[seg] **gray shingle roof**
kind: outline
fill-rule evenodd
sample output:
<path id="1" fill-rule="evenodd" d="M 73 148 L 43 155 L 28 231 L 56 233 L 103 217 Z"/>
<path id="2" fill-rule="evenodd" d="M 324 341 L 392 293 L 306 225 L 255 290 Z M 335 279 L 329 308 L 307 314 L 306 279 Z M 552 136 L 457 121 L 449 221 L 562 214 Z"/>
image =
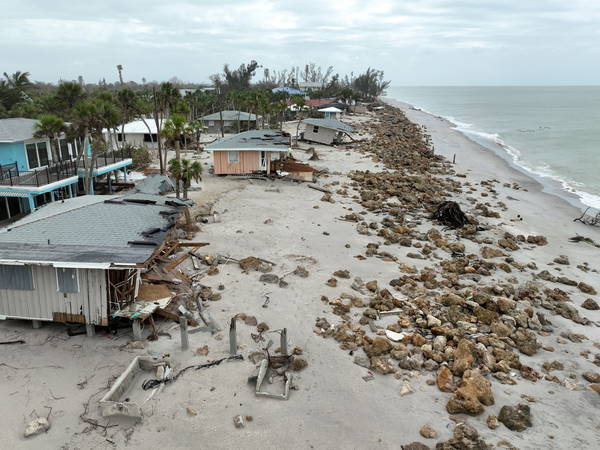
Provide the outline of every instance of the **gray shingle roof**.
<path id="1" fill-rule="evenodd" d="M 280 130 L 252 130 L 228 136 L 206 146 L 204 150 L 211 151 L 227 150 L 236 151 L 254 151 L 258 150 L 265 151 L 280 151 L 282 152 L 289 151 L 290 145 L 290 140 L 289 136 L 284 136 Z"/>
<path id="2" fill-rule="evenodd" d="M 86 197 L 81 197 L 53 203 L 33 212 L 25 218 L 10 225 L 0 231 L 0 259 L 19 260 L 39 254 L 36 261 L 55 261 L 58 256 L 67 254 L 76 259 L 71 262 L 116 262 L 134 264 L 143 263 L 161 242 L 182 209 L 166 203 L 177 200 L 172 198 L 143 194 L 134 194 L 130 196 L 94 196 L 93 201 Z M 143 245 L 129 244 L 134 241 L 152 242 L 156 245 Z M 115 261 L 106 258 L 113 258 L 120 248 L 123 254 Z M 130 200 L 157 202 L 155 204 L 134 203 Z"/>
<path id="3" fill-rule="evenodd" d="M 9 118 L 7 119 L 0 119 L 0 142 L 17 142 L 33 138 L 35 131 L 36 131 L 35 126 L 39 120 L 23 118 Z"/>
<path id="4" fill-rule="evenodd" d="M 239 120 L 244 121 L 250 120 L 253 121 L 257 119 L 257 115 L 246 112 L 234 110 L 226 110 L 222 112 L 222 116 L 223 120 L 231 121 L 235 121 Z M 208 120 L 217 121 L 221 120 L 221 116 L 219 112 L 200 117 L 200 120 L 206 121 Z"/>
<path id="5" fill-rule="evenodd" d="M 354 132 L 354 129 L 348 125 L 340 121 L 333 119 L 308 118 L 307 118 L 302 121 L 307 124 L 308 124 L 322 127 L 350 133 Z"/>

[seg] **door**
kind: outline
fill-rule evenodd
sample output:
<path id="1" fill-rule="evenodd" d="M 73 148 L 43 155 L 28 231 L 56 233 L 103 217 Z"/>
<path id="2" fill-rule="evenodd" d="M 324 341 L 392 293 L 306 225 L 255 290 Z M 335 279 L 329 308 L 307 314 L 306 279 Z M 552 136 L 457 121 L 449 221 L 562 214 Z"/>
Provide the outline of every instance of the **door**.
<path id="1" fill-rule="evenodd" d="M 267 162 L 266 153 L 265 151 L 261 151 L 260 153 L 260 157 L 259 166 L 261 171 L 266 171 L 267 169 Z"/>

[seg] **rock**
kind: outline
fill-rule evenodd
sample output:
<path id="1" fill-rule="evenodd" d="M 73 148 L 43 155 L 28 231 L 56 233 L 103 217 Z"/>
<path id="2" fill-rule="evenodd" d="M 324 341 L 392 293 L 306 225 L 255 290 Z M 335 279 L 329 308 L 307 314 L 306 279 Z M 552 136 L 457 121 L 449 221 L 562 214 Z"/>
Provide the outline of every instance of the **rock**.
<path id="1" fill-rule="evenodd" d="M 535 382 L 539 379 L 541 378 L 539 373 L 529 366 L 523 365 L 522 365 L 520 369 L 521 376 L 525 379 Z"/>
<path id="2" fill-rule="evenodd" d="M 588 384 L 588 389 L 595 391 L 596 393 L 600 395 L 600 384 L 590 384 L 589 386 Z"/>
<path id="3" fill-rule="evenodd" d="M 452 293 L 448 293 L 441 295 L 437 300 L 445 306 L 462 305 L 465 303 L 465 299 L 456 294 Z"/>
<path id="4" fill-rule="evenodd" d="M 427 326 L 430 328 L 434 327 L 441 326 L 442 322 L 437 318 L 433 316 L 430 314 L 428 314 L 427 317 Z"/>
<path id="5" fill-rule="evenodd" d="M 278 284 L 279 282 L 279 278 L 277 275 L 273 274 L 268 274 L 268 273 L 260 276 L 259 281 L 265 283 Z"/>
<path id="6" fill-rule="evenodd" d="M 430 450 L 432 449 L 428 446 L 419 442 L 413 442 L 411 443 L 402 445 L 400 450 Z"/>
<path id="7" fill-rule="evenodd" d="M 48 421 L 45 417 L 38 417 L 30 422 L 26 427 L 24 433 L 24 437 L 28 437 L 47 432 L 50 428 L 50 425 Z"/>
<path id="8" fill-rule="evenodd" d="M 197 348 L 195 352 L 197 355 L 204 356 L 208 355 L 209 351 L 208 345 L 204 345 L 204 346 Z"/>
<path id="9" fill-rule="evenodd" d="M 269 330 L 269 326 L 264 322 L 261 323 L 257 325 L 257 330 L 262 333 L 263 332 Z"/>
<path id="10" fill-rule="evenodd" d="M 303 358 L 298 357 L 294 357 L 292 362 L 290 365 L 290 369 L 294 371 L 300 371 L 307 367 L 308 365 L 307 361 Z"/>
<path id="11" fill-rule="evenodd" d="M 454 362 L 453 366 L 452 371 L 455 375 L 460 376 L 467 370 L 470 369 L 475 359 L 474 352 L 474 345 L 469 341 L 465 339 L 461 339 L 454 353 Z"/>
<path id="12" fill-rule="evenodd" d="M 366 283 L 365 286 L 368 290 L 372 292 L 376 292 L 378 287 L 378 284 L 376 280 L 373 280 Z"/>
<path id="13" fill-rule="evenodd" d="M 496 415 L 492 414 L 487 417 L 486 422 L 487 426 L 491 429 L 495 429 L 498 428 L 499 424 L 499 421 Z"/>
<path id="14" fill-rule="evenodd" d="M 600 383 L 600 373 L 588 371 L 583 373 L 582 376 L 585 380 L 591 383 Z"/>
<path id="15" fill-rule="evenodd" d="M 569 259 L 567 255 L 560 255 L 560 256 L 554 259 L 553 262 L 558 264 L 565 265 L 569 265 L 570 263 Z"/>
<path id="16" fill-rule="evenodd" d="M 438 435 L 438 434 L 430 425 L 426 424 L 421 427 L 419 431 L 421 435 L 425 438 L 430 439 L 437 439 Z"/>
<path id="17" fill-rule="evenodd" d="M 207 271 L 207 274 L 211 276 L 216 275 L 219 273 L 219 269 L 215 266 L 211 266 Z"/>
<path id="18" fill-rule="evenodd" d="M 400 395 L 403 396 L 414 392 L 414 389 L 413 389 L 408 381 L 403 381 L 400 391 Z"/>
<path id="19" fill-rule="evenodd" d="M 271 270 L 271 264 L 266 263 L 259 259 L 251 256 L 240 260 L 239 263 L 240 266 L 244 272 L 248 272 L 254 270 L 263 272 L 267 272 Z"/>
<path id="20" fill-rule="evenodd" d="M 482 247 L 480 251 L 483 258 L 488 259 L 498 257 L 507 256 L 504 252 L 499 249 L 494 248 L 485 246 L 483 247 Z"/>
<path id="21" fill-rule="evenodd" d="M 519 329 L 511 335 L 511 337 L 515 343 L 517 348 L 523 353 L 529 356 L 531 356 L 535 354 L 540 345 L 539 345 L 533 332 L 523 329 Z"/>
<path id="22" fill-rule="evenodd" d="M 294 269 L 293 274 L 302 278 L 307 278 L 309 275 L 309 273 L 307 269 L 302 266 L 297 266 L 295 270 Z"/>
<path id="23" fill-rule="evenodd" d="M 198 413 L 194 408 L 188 407 L 186 409 L 187 414 L 191 416 L 195 416 L 199 414 Z"/>
<path id="24" fill-rule="evenodd" d="M 580 290 L 581 291 L 587 294 L 592 295 L 596 295 L 597 293 L 597 291 L 591 286 L 590 285 L 583 282 L 579 282 L 577 285 Z"/>
<path id="25" fill-rule="evenodd" d="M 350 272 L 347 270 L 338 270 L 334 272 L 333 275 L 334 276 L 339 278 L 348 279 L 350 278 Z"/>
<path id="26" fill-rule="evenodd" d="M 528 405 L 524 404 L 519 404 L 515 406 L 510 406 L 506 405 L 501 408 L 498 420 L 511 430 L 520 432 L 525 430 L 527 428 L 532 426 L 530 409 Z"/>
<path id="27" fill-rule="evenodd" d="M 597 302 L 590 298 L 587 298 L 581 305 L 581 307 L 588 310 L 599 310 L 600 308 L 600 307 Z"/>
<path id="28" fill-rule="evenodd" d="M 464 375 L 462 380 L 453 397 L 448 402 L 446 408 L 450 414 L 459 414 L 463 413 L 471 415 L 478 415 L 484 411 L 484 405 L 488 406 L 494 404 L 494 398 L 491 389 L 491 383 L 480 374 L 478 370 L 467 370 Z"/>
<path id="29" fill-rule="evenodd" d="M 370 369 L 377 373 L 384 374 L 390 374 L 396 371 L 388 358 L 382 357 L 375 357 L 370 358 Z"/>
<path id="30" fill-rule="evenodd" d="M 446 441 L 437 443 L 436 446 L 436 450 L 489 450 L 493 447 L 488 444 L 481 438 L 476 430 L 465 422 L 460 422 L 455 427 L 453 433 L 453 437 Z"/>
<path id="31" fill-rule="evenodd" d="M 529 235 L 531 236 L 527 236 L 527 243 L 529 243 L 534 244 L 539 246 L 543 246 L 548 244 L 547 238 L 545 236 L 537 235 Z"/>
<path id="32" fill-rule="evenodd" d="M 257 320 L 255 316 L 246 316 L 244 319 L 244 321 L 245 325 L 252 326 L 256 326 L 257 324 Z"/>
<path id="33" fill-rule="evenodd" d="M 236 428 L 243 428 L 245 425 L 243 416 L 239 415 L 235 416 L 234 415 L 233 422 Z"/>
<path id="34" fill-rule="evenodd" d="M 436 377 L 436 383 L 440 391 L 445 392 L 455 392 L 456 386 L 453 381 L 453 375 L 449 368 L 444 364 L 439 370 Z"/>
<path id="35" fill-rule="evenodd" d="M 387 339 L 381 337 L 377 337 L 373 339 L 371 344 L 364 346 L 365 353 L 370 357 L 376 356 L 380 356 L 388 353 L 392 350 L 393 346 Z"/>
<path id="36" fill-rule="evenodd" d="M 325 283 L 329 286 L 332 287 L 336 287 L 337 285 L 337 279 L 335 278 L 331 278 Z"/>

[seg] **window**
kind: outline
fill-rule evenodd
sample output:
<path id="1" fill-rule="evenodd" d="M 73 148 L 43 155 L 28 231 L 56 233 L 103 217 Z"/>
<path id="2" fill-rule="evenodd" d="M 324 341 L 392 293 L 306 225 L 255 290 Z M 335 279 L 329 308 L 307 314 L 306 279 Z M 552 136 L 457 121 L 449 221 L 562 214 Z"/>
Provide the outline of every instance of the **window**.
<path id="1" fill-rule="evenodd" d="M 39 167 L 39 163 L 37 154 L 36 145 L 34 144 L 27 144 L 26 146 L 26 150 L 29 163 L 29 168 L 31 169 Z"/>
<path id="2" fill-rule="evenodd" d="M 73 268 L 56 268 L 57 282 L 57 291 L 64 293 L 75 293 L 79 292 L 78 286 L 77 269 Z"/>
<path id="3" fill-rule="evenodd" d="M 313 133 L 318 133 L 319 129 L 319 126 L 314 126 L 313 129 Z"/>
<path id="4" fill-rule="evenodd" d="M 0 265 L 0 289 L 25 290 L 33 290 L 33 279 L 31 267 L 29 266 Z"/>
<path id="5" fill-rule="evenodd" d="M 157 134 L 150 134 L 146 133 L 145 135 L 144 133 L 144 142 L 157 142 Z"/>
<path id="6" fill-rule="evenodd" d="M 239 163 L 239 152 L 235 151 L 228 151 L 228 162 L 231 163 Z"/>
<path id="7" fill-rule="evenodd" d="M 208 126 L 214 126 L 214 121 L 210 120 L 209 122 L 208 120 Z"/>
<path id="8" fill-rule="evenodd" d="M 70 158 L 69 150 L 67 140 L 65 139 L 60 139 L 59 142 L 60 156 L 61 160 L 69 160 Z"/>
<path id="9" fill-rule="evenodd" d="M 48 164 L 48 152 L 46 142 L 39 142 L 35 145 L 37 145 L 37 149 L 39 158 L 39 165 L 42 166 L 47 166 Z"/>
<path id="10" fill-rule="evenodd" d="M 123 134 L 121 133 L 117 133 L 117 140 L 118 142 L 122 142 L 123 140 Z"/>

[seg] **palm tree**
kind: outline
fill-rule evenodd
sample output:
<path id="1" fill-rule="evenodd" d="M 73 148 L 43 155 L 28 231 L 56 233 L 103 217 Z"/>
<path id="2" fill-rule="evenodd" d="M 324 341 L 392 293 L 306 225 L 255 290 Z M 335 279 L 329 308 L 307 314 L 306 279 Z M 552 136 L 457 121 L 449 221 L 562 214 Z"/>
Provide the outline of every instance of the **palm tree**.
<path id="1" fill-rule="evenodd" d="M 169 162 L 169 171 L 176 181 L 176 195 L 178 199 L 180 191 L 179 187 L 181 182 L 183 189 L 183 197 L 187 199 L 188 190 L 191 185 L 192 180 L 199 182 L 201 181 L 202 167 L 198 161 L 191 162 L 186 159 L 179 160 L 175 159 L 171 159 Z"/>
<path id="2" fill-rule="evenodd" d="M 182 168 L 181 161 L 176 159 L 170 159 L 169 162 L 168 170 L 171 175 L 175 180 L 176 196 L 178 199 L 180 196 L 180 184 L 182 172 Z"/>
<path id="3" fill-rule="evenodd" d="M 74 108 L 76 104 L 84 100 L 86 94 L 80 84 L 76 82 L 62 82 L 58 87 L 54 97 L 53 102 L 55 105 L 54 109 L 63 117 L 64 117 L 68 120 L 72 118 Z"/>
<path id="4" fill-rule="evenodd" d="M 298 145 L 299 139 L 299 130 L 301 121 L 303 117 L 303 113 L 305 105 L 305 101 L 303 97 L 299 95 L 293 95 L 292 98 L 292 104 L 296 105 L 298 109 L 297 112 L 297 118 L 298 118 L 296 134 L 296 145 Z"/>
<path id="5" fill-rule="evenodd" d="M 176 152 L 176 160 L 181 162 L 180 147 L 180 143 L 181 137 L 184 132 L 186 128 L 186 117 L 181 114 L 172 114 L 170 119 L 166 122 L 162 131 L 161 134 L 164 137 L 171 140 L 174 144 Z"/>
<path id="6" fill-rule="evenodd" d="M 161 83 L 161 84 L 158 90 L 154 87 L 152 96 L 153 112 L 153 117 L 156 125 L 158 138 L 158 147 L 160 170 L 161 174 L 164 173 L 164 169 L 166 165 L 166 151 L 165 153 L 163 162 L 162 154 L 161 131 L 164 119 L 169 116 L 171 111 L 178 103 L 181 98 L 179 91 L 172 83 Z"/>
<path id="7" fill-rule="evenodd" d="M 25 72 L 16 71 L 15 73 L 9 76 L 5 71 L 3 74 L 9 86 L 14 89 L 22 90 L 26 87 L 31 85 L 29 78 L 31 73 Z"/>
<path id="8" fill-rule="evenodd" d="M 57 140 L 62 133 L 66 131 L 66 124 L 62 119 L 52 114 L 44 114 L 39 117 L 39 122 L 35 125 L 36 131 L 34 135 L 37 138 L 48 138 L 50 141 L 50 145 L 53 161 L 58 161 L 60 158 L 60 151 L 57 144 Z"/>
<path id="9" fill-rule="evenodd" d="M 137 116 L 139 103 L 135 93 L 129 88 L 124 88 L 117 92 L 117 101 L 121 109 L 122 118 L 121 131 L 121 147 L 124 148 L 126 144 L 126 139 L 124 131 L 125 124 L 130 122 L 133 118 Z"/>

